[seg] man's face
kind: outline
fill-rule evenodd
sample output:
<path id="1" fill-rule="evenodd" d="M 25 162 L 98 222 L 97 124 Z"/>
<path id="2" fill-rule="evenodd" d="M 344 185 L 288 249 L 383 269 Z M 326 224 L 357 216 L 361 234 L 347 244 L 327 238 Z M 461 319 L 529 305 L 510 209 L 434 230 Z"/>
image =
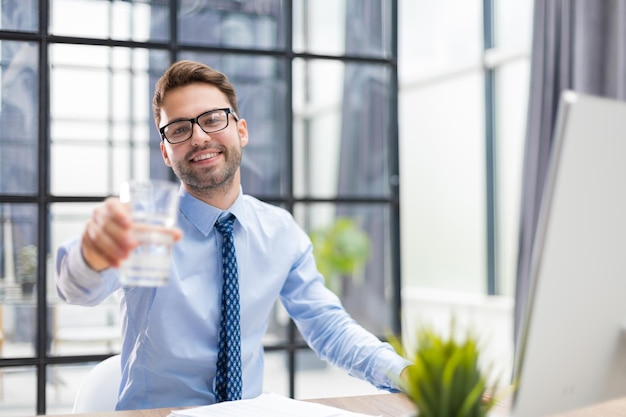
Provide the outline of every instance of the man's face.
<path id="1" fill-rule="evenodd" d="M 192 137 L 187 141 L 172 145 L 164 139 L 161 143 L 161 150 L 165 164 L 171 167 L 177 176 L 191 193 L 206 195 L 218 190 L 227 191 L 240 185 L 239 169 L 243 147 L 247 144 L 248 138 L 247 128 L 245 120 L 236 121 L 232 115 L 228 115 L 229 119 L 228 128 L 208 135 L 194 123 Z M 160 127 L 176 120 L 193 118 L 207 111 L 220 108 L 228 108 L 230 105 L 224 94 L 214 86 L 203 83 L 195 83 L 171 90 L 165 96 L 160 112 L 161 118 Z"/>

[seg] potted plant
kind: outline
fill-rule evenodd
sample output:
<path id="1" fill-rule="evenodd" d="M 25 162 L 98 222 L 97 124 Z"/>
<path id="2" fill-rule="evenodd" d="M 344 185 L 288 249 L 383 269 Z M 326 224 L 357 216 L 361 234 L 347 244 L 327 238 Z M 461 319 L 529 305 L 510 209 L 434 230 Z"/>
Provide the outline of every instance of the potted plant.
<path id="1" fill-rule="evenodd" d="M 343 285 L 343 280 L 347 278 L 358 279 L 370 255 L 370 240 L 368 235 L 359 227 L 354 219 L 346 217 L 339 217 L 327 227 L 313 230 L 309 234 L 313 244 L 313 251 L 318 269 L 325 278 L 326 286 L 338 295 L 342 295 Z"/>
<path id="2" fill-rule="evenodd" d="M 32 294 L 37 281 L 37 259 L 38 251 L 36 245 L 28 245 L 18 249 L 16 271 L 17 269 L 17 280 L 22 288 L 22 293 L 28 295 Z"/>
<path id="3" fill-rule="evenodd" d="M 483 371 L 480 366 L 481 352 L 476 336 L 468 333 L 462 340 L 454 337 L 454 324 L 451 331 L 449 338 L 444 338 L 428 327 L 419 329 L 416 335 L 416 348 L 410 352 L 397 338 L 390 338 L 390 342 L 399 354 L 410 360 L 414 364 L 406 370 L 400 383 L 401 389 L 416 406 L 415 416 L 426 417 L 486 417 L 496 402 L 495 392 L 496 384 L 490 379 L 489 371 Z"/>

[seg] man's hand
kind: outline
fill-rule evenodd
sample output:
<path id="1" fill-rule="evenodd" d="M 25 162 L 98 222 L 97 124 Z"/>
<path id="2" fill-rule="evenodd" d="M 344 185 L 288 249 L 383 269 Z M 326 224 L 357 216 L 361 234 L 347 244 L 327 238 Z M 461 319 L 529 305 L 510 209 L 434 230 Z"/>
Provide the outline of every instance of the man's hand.
<path id="1" fill-rule="evenodd" d="M 83 257 L 89 267 L 97 271 L 101 271 L 110 267 L 119 267 L 122 261 L 128 257 L 133 249 L 138 246 L 138 242 L 131 233 L 132 225 L 130 210 L 127 204 L 121 203 L 117 197 L 109 197 L 102 204 L 95 208 L 82 236 L 81 244 Z M 173 241 L 177 241 L 183 236 L 179 228 L 172 228 Z"/>
<path id="2" fill-rule="evenodd" d="M 122 262 L 139 243 L 130 234 L 132 223 L 128 206 L 121 203 L 118 198 L 110 197 L 94 209 L 91 218 L 87 223 L 81 242 L 83 258 L 92 269 L 100 271 L 110 267 L 118 267 Z"/>

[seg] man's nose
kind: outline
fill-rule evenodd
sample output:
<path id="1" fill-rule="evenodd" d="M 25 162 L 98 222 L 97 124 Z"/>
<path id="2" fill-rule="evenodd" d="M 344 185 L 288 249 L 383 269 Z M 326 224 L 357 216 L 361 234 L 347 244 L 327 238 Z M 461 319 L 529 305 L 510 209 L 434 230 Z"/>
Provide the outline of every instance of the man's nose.
<path id="1" fill-rule="evenodd" d="M 201 143 L 204 142 L 209 141 L 211 138 L 210 134 L 204 132 L 197 121 L 196 121 L 192 123 L 192 135 L 190 139 L 191 142 Z"/>

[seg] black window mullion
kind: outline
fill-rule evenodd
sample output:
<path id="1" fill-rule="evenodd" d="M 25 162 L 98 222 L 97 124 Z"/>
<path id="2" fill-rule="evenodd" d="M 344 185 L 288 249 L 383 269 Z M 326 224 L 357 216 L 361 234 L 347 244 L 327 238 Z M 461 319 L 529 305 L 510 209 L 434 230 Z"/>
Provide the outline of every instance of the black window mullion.
<path id="1" fill-rule="evenodd" d="M 294 209 L 294 196 L 293 179 L 294 175 L 293 152 L 293 65 L 294 58 L 293 49 L 293 4 L 292 0 L 286 0 L 284 12 L 284 30 L 285 44 L 284 46 L 286 65 L 285 64 L 287 93 L 286 101 L 288 104 L 289 108 L 286 112 L 287 128 L 287 144 L 285 166 L 285 172 L 289 173 L 285 186 L 287 198 L 286 205 L 286 209 L 293 213 Z M 288 390 L 290 398 L 295 398 L 296 372 L 297 360 L 296 356 L 297 348 L 296 349 L 298 331 L 293 321 L 290 319 L 288 324 L 287 335 L 287 347 L 286 351 L 288 368 Z"/>
<path id="2" fill-rule="evenodd" d="M 400 197 L 399 156 L 399 138 L 398 115 L 399 111 L 398 92 L 399 87 L 397 61 L 398 49 L 398 0 L 392 0 L 391 7 L 391 58 L 390 63 L 391 67 L 390 94 L 391 129 L 389 143 L 389 185 L 391 198 L 390 204 L 390 218 L 391 262 L 392 308 L 391 327 L 393 334 L 401 336 L 402 320 L 401 279 L 401 260 L 400 209 L 399 201 Z"/>
<path id="3" fill-rule="evenodd" d="M 47 358 L 48 320 L 49 322 L 47 303 L 47 264 L 46 260 L 49 244 L 49 225 L 48 221 L 50 188 L 50 171 L 49 110 L 50 105 L 49 96 L 49 55 L 48 50 L 49 0 L 39 0 L 39 60 L 38 83 L 38 144 L 39 148 L 38 157 L 38 201 L 37 208 L 38 216 L 37 248 L 38 246 L 37 277 L 37 298 L 36 349 L 37 369 L 36 410 L 37 414 L 46 414 L 46 387 L 48 368 Z"/>

